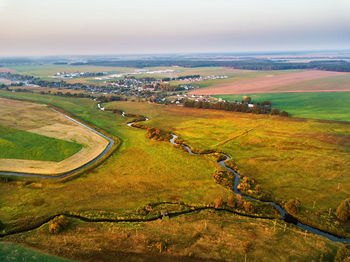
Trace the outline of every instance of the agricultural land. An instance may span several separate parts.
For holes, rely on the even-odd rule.
[[[0,98],[0,109],[2,113],[0,117],[1,131],[1,147],[2,147],[0,163],[0,170],[4,171],[43,174],[50,174],[54,175],[66,172],[79,167],[97,157],[108,145],[108,141],[102,137],[79,125],[61,115],[44,105],[30,103],[21,101]]]

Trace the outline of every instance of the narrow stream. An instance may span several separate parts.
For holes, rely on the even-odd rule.
[[[218,162],[222,167],[229,171],[233,172],[235,175],[234,189],[234,193],[238,194],[245,198],[254,200],[269,204],[275,207],[279,212],[284,221],[288,223],[292,223],[302,229],[310,232],[324,237],[336,242],[345,242],[350,243],[350,239],[338,237],[320,230],[307,225],[301,223],[278,204],[274,202],[270,201],[265,201],[261,200],[242,194],[238,188],[238,186],[240,183],[240,178],[239,174],[232,169],[226,166],[225,161],[231,159],[230,155],[224,154],[226,158],[223,160]],[[12,172],[0,172],[0,175],[12,176],[31,177],[37,177],[54,179],[59,178],[63,178],[76,172],[90,165],[99,159],[109,151],[112,146],[114,142],[112,139],[76,120],[54,109],[50,108],[52,110],[57,113],[62,115],[80,125],[101,136],[108,140],[109,144],[101,154],[92,160],[80,167],[65,173],[58,176],[43,175],[35,174],[18,173]],[[176,143],[175,141],[178,136],[172,133],[172,138],[168,141],[175,145],[179,145],[185,148],[190,154],[195,155],[203,155],[205,154],[194,153],[189,146]],[[102,112],[105,109],[98,103],[98,107]],[[130,122],[126,124],[131,127],[136,122]],[[121,116],[125,117],[125,113],[123,111]],[[145,118],[145,122],[149,120],[148,118]]]
[[[336,242],[345,242],[350,243],[350,239],[338,237],[329,233],[320,230],[307,225],[303,224],[290,214],[283,208],[278,204],[272,201],[266,201],[260,200],[256,198],[242,194],[238,188],[238,186],[240,183],[240,175],[232,169],[230,167],[226,166],[225,161],[231,159],[230,155],[223,154],[226,158],[223,160],[218,162],[221,166],[227,170],[232,172],[235,174],[234,189],[234,193],[241,195],[244,198],[253,200],[258,201],[263,203],[267,203],[275,207],[279,211],[281,216],[285,222],[294,224],[295,225],[302,229],[310,232],[324,237]],[[194,153],[189,146],[184,145],[176,143],[175,141],[178,136],[174,134],[171,134],[172,138],[169,140],[170,144],[179,145],[185,148],[190,154],[195,155],[205,155],[207,154]],[[136,122],[133,122],[126,124],[131,127]],[[149,120],[147,117],[145,121]],[[124,112],[122,114],[124,117]]]

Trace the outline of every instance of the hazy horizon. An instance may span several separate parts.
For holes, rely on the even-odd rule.
[[[311,0],[307,1],[297,0],[290,2],[271,0],[226,1],[192,0],[167,1],[153,0],[148,1],[132,0],[127,2],[104,0],[97,1],[89,0],[62,1],[52,0],[41,1],[37,0],[28,1],[20,0],[0,0],[0,13],[1,35],[0,56],[49,56],[68,55],[149,54],[194,53],[228,53],[282,51],[348,50],[350,46],[350,2],[343,0]]]

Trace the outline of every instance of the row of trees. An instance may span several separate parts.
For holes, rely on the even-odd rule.
[[[221,196],[215,199],[214,203],[214,207],[218,209],[219,208],[221,208],[226,205],[227,207],[234,208],[239,208],[244,209],[247,213],[251,213],[251,214],[255,212],[255,208],[253,204],[251,202],[242,200],[242,196],[238,194],[233,194],[235,195],[230,195],[227,200],[227,202],[225,202]]]
[[[105,103],[115,101],[125,101],[129,100],[125,97],[112,95],[108,96],[101,95],[103,96],[99,96],[97,99],[101,102]]]
[[[188,100],[184,101],[184,106],[187,107],[207,109],[212,109],[229,111],[238,112],[242,112],[258,114],[269,114],[274,115],[289,116],[289,114],[285,111],[280,112],[280,110],[278,109],[271,109],[271,103],[269,104],[266,103],[262,104],[256,104],[252,107],[249,107],[247,103],[225,102],[219,102],[211,103],[213,102],[201,101]]]
[[[151,139],[159,141],[167,141],[172,138],[170,134],[163,131],[158,128],[147,127],[147,131],[146,134],[149,139]]]
[[[296,63],[292,62],[283,62],[260,59],[255,59],[235,61],[225,61],[203,60],[192,60],[189,59],[185,60],[123,60],[117,61],[95,60],[89,60],[88,63],[74,63],[71,65],[87,65],[110,66],[121,66],[142,68],[147,67],[156,67],[163,66],[167,67],[174,66],[188,67],[192,68],[197,67],[229,67],[237,69],[258,70],[278,70],[301,69],[315,69],[331,71],[335,71],[350,72],[350,63],[344,60],[321,61],[303,62]]]
[[[169,92],[180,91],[184,90],[184,88],[179,86],[179,85],[162,84],[157,83],[159,84],[155,85],[154,90],[167,91]]]
[[[200,78],[201,76],[197,74],[198,75],[189,75],[176,77],[172,78],[168,77],[162,79],[162,81],[167,81],[165,82],[172,81],[183,80],[187,79]]]
[[[49,232],[52,234],[57,234],[59,233],[67,227],[69,223],[69,220],[63,215],[62,215],[55,217],[50,223],[49,228]]]

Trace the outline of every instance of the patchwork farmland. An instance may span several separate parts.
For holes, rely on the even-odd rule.
[[[0,160],[0,171],[55,175],[67,172],[81,166],[95,158],[107,147],[108,141],[104,138],[64,117],[56,112],[52,111],[48,106],[15,100],[1,99],[0,100],[0,109],[2,113],[0,116],[0,125],[4,125],[31,133],[40,135],[49,138],[53,138],[74,143],[78,145],[78,150],[59,161],[51,161],[35,160],[27,160],[33,157],[23,156],[21,160],[4,155]],[[65,150],[63,147],[52,147],[50,154],[55,154]],[[13,149],[18,151],[20,147]],[[48,143],[42,146],[48,146]],[[38,140],[36,143],[40,143]]]

